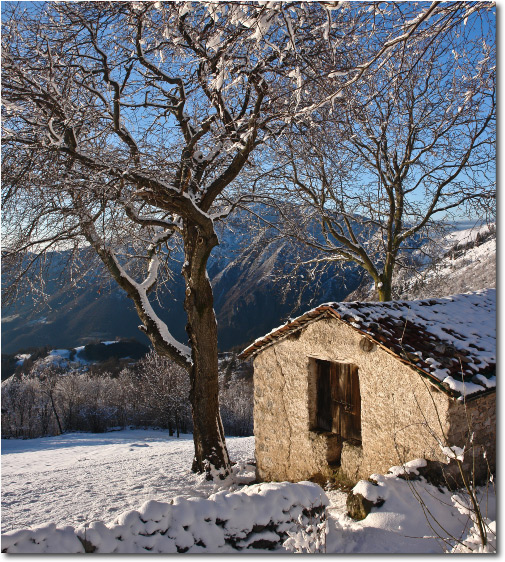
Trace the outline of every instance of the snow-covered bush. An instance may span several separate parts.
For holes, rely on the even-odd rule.
[[[484,518],[485,524],[488,530],[488,538],[487,543],[483,546],[478,526],[475,522],[466,537],[452,548],[451,553],[475,553],[479,554],[484,553],[496,553],[496,521],[492,521],[488,518]]]
[[[99,374],[57,368],[50,362],[44,367],[39,364],[37,370],[11,377],[2,383],[2,438],[14,437],[32,438],[72,431],[103,432],[116,427],[157,427],[169,430],[169,435],[192,432],[192,420],[189,399],[189,378],[186,371],[171,361],[151,352],[137,363],[122,369],[118,376],[106,371]],[[222,375],[222,393],[220,397],[223,421],[226,433],[232,435],[252,435],[252,382],[236,376],[234,363],[229,363]]]
[[[169,503],[150,500],[143,504],[140,509],[122,513],[113,522],[106,524],[98,521],[77,528],[69,527],[57,528],[54,524],[37,529],[8,532],[2,535],[2,552],[13,553],[75,553],[79,552],[112,553],[230,553],[241,551],[282,549],[282,542],[303,527],[307,529],[310,525],[320,526],[325,519],[325,511],[329,501],[323,490],[312,482],[290,483],[285,482],[255,484],[234,492],[221,491],[212,495],[208,499],[176,497]]]

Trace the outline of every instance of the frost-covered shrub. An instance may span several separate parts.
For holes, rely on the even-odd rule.
[[[2,438],[16,437],[31,438],[71,431],[103,432],[116,427],[155,427],[168,429],[171,435],[192,432],[192,419],[189,398],[189,375],[183,368],[151,351],[148,355],[135,364],[122,369],[118,376],[106,371],[96,374],[74,370],[68,371],[51,365],[41,366],[25,375],[15,375],[2,383]],[[221,409],[225,432],[230,435],[252,435],[252,381],[236,377],[234,364],[227,364],[227,379],[221,386]]]
[[[91,377],[85,374],[74,372],[66,373],[49,367],[34,374],[12,377],[2,384],[2,438],[15,437],[31,438],[49,435],[56,435],[64,431],[87,431],[100,432],[119,425],[119,420],[125,421],[121,407],[117,406],[116,396],[122,392],[117,381],[109,376],[99,377]]]

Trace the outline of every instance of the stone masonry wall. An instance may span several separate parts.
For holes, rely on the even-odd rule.
[[[464,466],[469,470],[475,470],[475,478],[479,480],[486,479],[489,469],[493,474],[496,469],[496,393],[494,392],[488,395],[468,402],[464,405],[459,401],[452,402],[450,406],[450,425],[448,433],[448,439],[449,445],[465,446],[465,455]],[[473,433],[473,443],[470,441]]]
[[[412,369],[378,346],[368,351],[370,346],[363,345],[363,336],[338,319],[325,318],[309,324],[302,330],[261,351],[254,361],[254,426],[258,477],[263,480],[299,480],[309,478],[318,473],[327,474],[332,470],[327,464],[341,455],[341,468],[351,479],[367,478],[372,472],[384,472],[391,466],[417,458],[445,461],[433,432],[442,440],[442,432],[449,433],[449,418],[459,406]],[[362,444],[341,443],[338,436],[325,432],[311,431],[315,398],[314,387],[311,383],[311,367],[314,358],[358,365],[360,382],[362,437]]]

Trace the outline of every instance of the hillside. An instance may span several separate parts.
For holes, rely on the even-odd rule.
[[[312,279],[307,267],[301,267],[294,276],[293,269],[301,250],[286,241],[277,241],[273,232],[260,232],[251,240],[249,217],[241,215],[220,231],[220,244],[214,251],[209,261],[209,274],[214,290],[214,307],[217,315],[219,346],[221,352],[244,346],[296,312],[328,299],[342,299],[359,285],[362,275],[353,265],[345,270],[330,268],[321,276]],[[63,273],[64,256],[58,256],[45,276],[47,297],[43,306],[36,307],[30,298],[18,301],[2,309],[2,345],[4,353],[14,353],[23,348],[47,346],[65,348],[84,345],[93,341],[134,338],[148,345],[148,339],[138,329],[139,321],[136,311],[124,292],[107,279],[99,267],[86,275],[77,288],[68,283]],[[154,303],[154,307],[163,319],[167,319],[174,336],[183,341],[187,340],[185,329],[186,317],[183,309],[184,289],[183,281],[177,270],[169,291],[160,294],[160,304]]]
[[[496,234],[494,226],[490,229],[486,226],[479,229],[471,229],[453,232],[444,238],[442,242],[442,257],[432,263],[419,273],[400,279],[397,298],[404,299],[439,297],[473,291],[485,288],[496,288]]]
[[[394,300],[407,300],[431,298],[436,298],[473,291],[485,288],[496,288],[496,233],[494,225],[453,231],[437,242],[435,247],[425,248],[427,254],[439,256],[432,260],[427,260],[409,270],[399,272],[394,279]],[[360,300],[365,301],[378,300],[373,285],[366,279],[361,286],[347,296],[346,301]],[[421,260],[422,253],[417,251],[417,258]]]

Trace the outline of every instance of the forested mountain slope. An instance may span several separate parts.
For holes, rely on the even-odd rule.
[[[216,247],[209,262],[209,274],[214,290],[214,305],[218,321],[220,350],[225,351],[242,346],[266,332],[296,312],[328,299],[341,300],[359,285],[362,275],[355,266],[344,268],[329,268],[324,274],[315,276],[309,272],[309,265],[293,271],[301,249],[286,241],[278,240],[273,232],[258,232],[254,235],[249,235],[247,217],[234,223],[234,230],[222,232],[220,247]],[[61,274],[65,258],[55,260],[45,276],[47,299],[43,306],[34,307],[32,299],[20,300],[2,310],[2,347],[4,353],[13,353],[25,347],[72,347],[100,339],[135,338],[148,344],[148,340],[138,329],[139,321],[136,311],[124,292],[97,271],[90,272],[76,287],[72,287]],[[175,275],[169,291],[160,294],[160,303],[154,303],[154,309],[164,308],[161,315],[170,325],[174,336],[185,342],[187,338],[185,331],[186,318],[183,308],[184,286],[181,275]]]

